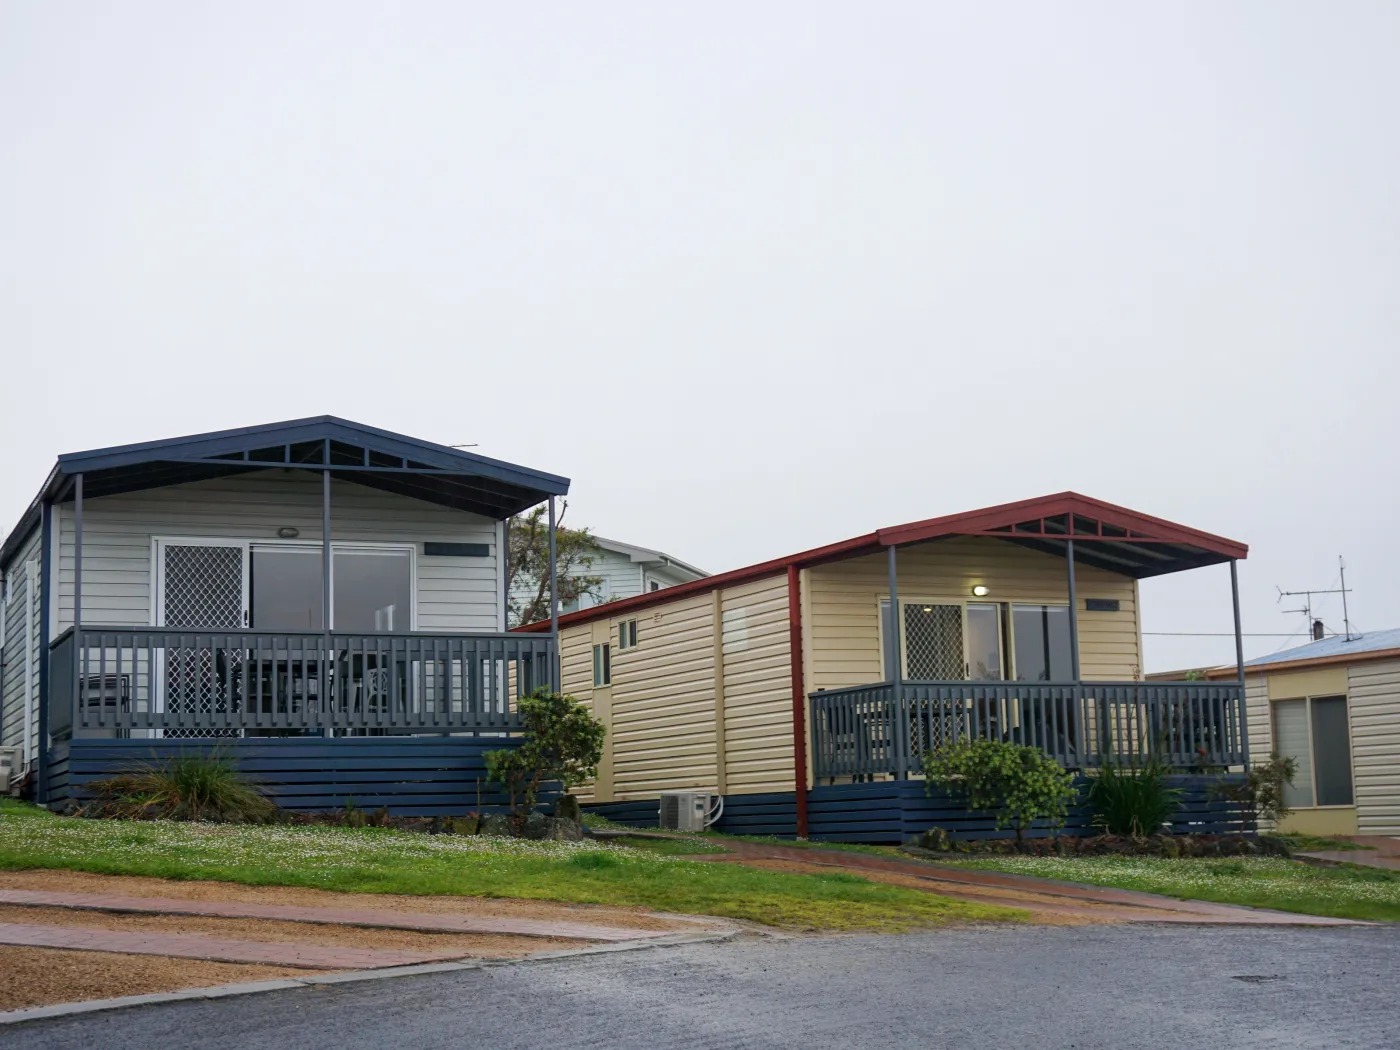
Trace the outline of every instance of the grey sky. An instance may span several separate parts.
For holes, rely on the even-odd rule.
[[[1396,423],[1400,186],[1400,8],[1394,4],[730,4],[22,3],[0,5],[0,345],[4,352],[0,517],[8,531],[58,452],[329,412],[571,476],[573,521],[719,571],[895,523],[1070,488],[1251,543],[1243,574],[1247,632],[1295,631],[1302,619],[1278,614],[1273,587],[1332,586],[1338,552],[1348,557],[1353,619],[1365,629],[1400,625]],[[1218,568],[1144,584],[1146,631],[1229,631],[1228,576]],[[1147,638],[1149,670],[1230,658],[1230,640]],[[1285,639],[1254,638],[1250,655],[1276,650]]]

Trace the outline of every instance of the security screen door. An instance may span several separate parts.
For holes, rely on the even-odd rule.
[[[248,544],[233,542],[189,543],[183,542],[159,542],[158,547],[159,594],[157,600],[157,625],[169,629],[236,630],[248,624]],[[212,645],[187,648],[167,645],[157,679],[162,685],[165,709],[194,714],[224,713],[228,705]],[[164,735],[209,735],[195,730],[167,730]]]

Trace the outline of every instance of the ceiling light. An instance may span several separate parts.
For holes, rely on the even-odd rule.
[[[983,597],[989,594],[989,588],[985,585],[979,584],[973,586],[971,592],[973,596],[979,597]]]

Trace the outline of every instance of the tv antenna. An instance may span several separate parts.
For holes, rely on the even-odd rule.
[[[1317,595],[1340,594],[1342,598],[1344,621],[1345,641],[1352,641],[1347,601],[1347,595],[1350,591],[1345,582],[1345,560],[1339,555],[1339,587],[1335,588],[1298,591],[1284,591],[1278,587],[1278,603],[1285,597],[1302,597],[1304,601],[1303,607],[1298,609],[1280,610],[1286,614],[1305,614],[1315,641],[1320,639],[1320,634],[1317,630],[1320,621],[1314,619],[1313,610],[1313,597]]]

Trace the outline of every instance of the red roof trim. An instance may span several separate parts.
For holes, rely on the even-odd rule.
[[[1248,545],[1072,492],[1063,493],[1017,502],[965,513],[945,516],[879,530],[876,534],[881,545],[900,545],[948,536],[979,532],[1028,520],[1075,514],[1095,519],[1128,530],[1134,542],[1154,541],[1192,546],[1229,558],[1246,558]],[[1089,535],[1074,537],[1089,540],[1113,538]]]
[[[888,528],[817,548],[560,616],[561,628],[620,615],[727,587],[784,574],[790,566],[804,568],[877,551],[887,546],[914,543],[950,536],[974,534],[1032,519],[1073,513],[1100,520],[1142,535],[1133,537],[1135,542],[1150,540],[1196,547],[1227,558],[1247,558],[1248,546],[1072,492],[1067,492]],[[513,629],[520,632],[543,633],[550,629],[547,620]],[[1075,536],[1086,541],[1112,542],[1114,537]]]

